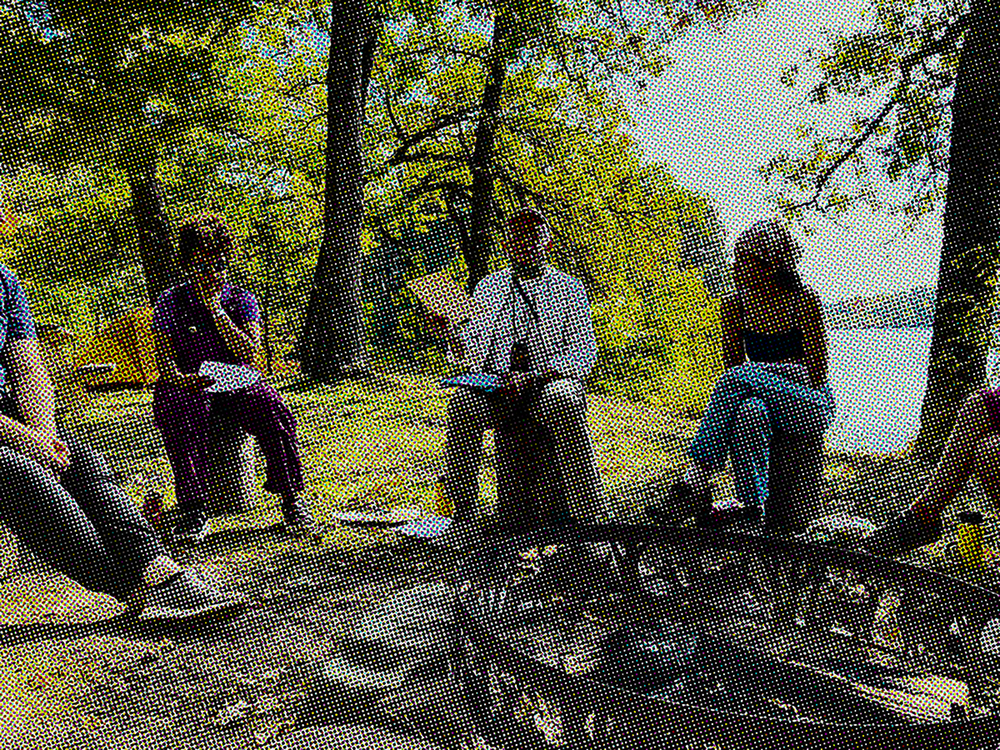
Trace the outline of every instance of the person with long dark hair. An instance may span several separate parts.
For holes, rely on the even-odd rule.
[[[796,267],[800,251],[787,229],[777,221],[766,220],[755,223],[739,237],[734,249],[734,294],[722,299],[720,308],[722,353],[726,370],[717,382],[689,451],[690,461],[680,481],[671,486],[669,502],[682,512],[693,508],[700,526],[718,527],[733,524],[759,529],[766,513],[771,440],[778,431],[800,435],[822,435],[832,420],[835,404],[827,380],[828,354],[819,296],[801,281]],[[713,506],[711,478],[725,467],[727,458],[731,458],[737,506],[722,511]],[[652,506],[646,512],[661,522],[669,518],[662,508]]]

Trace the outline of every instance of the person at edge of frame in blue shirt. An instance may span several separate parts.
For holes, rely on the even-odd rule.
[[[29,551],[87,589],[112,596],[127,606],[127,615],[142,621],[189,621],[195,619],[232,619],[244,613],[248,603],[242,594],[222,591],[169,558],[156,533],[134,503],[114,481],[105,459],[77,437],[57,429],[53,386],[41,352],[28,300],[20,283],[8,267],[0,265],[0,484],[0,519]]]

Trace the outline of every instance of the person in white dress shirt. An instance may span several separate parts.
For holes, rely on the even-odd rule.
[[[479,480],[484,432],[510,413],[527,413],[549,428],[554,438],[556,459],[563,478],[570,514],[577,523],[603,519],[603,492],[587,427],[584,382],[595,364],[597,349],[589,300],[583,282],[546,264],[544,258],[552,243],[552,234],[543,215],[534,209],[522,209],[508,218],[505,248],[511,265],[482,279],[474,288],[471,318],[448,332],[450,358],[471,372],[490,372],[502,375],[504,385],[498,397],[457,387],[448,402],[445,487],[455,510],[455,525],[472,525],[483,516],[479,501]]]

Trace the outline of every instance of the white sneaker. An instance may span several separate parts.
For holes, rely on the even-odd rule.
[[[202,580],[191,571],[182,571],[163,585],[143,588],[141,607],[136,619],[141,622],[164,621],[178,622],[204,618],[209,619],[226,620],[238,617],[245,613],[248,603],[244,595],[233,592],[223,592]]]

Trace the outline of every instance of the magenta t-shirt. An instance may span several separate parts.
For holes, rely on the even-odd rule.
[[[201,301],[189,282],[172,288],[162,294],[155,305],[152,318],[152,329],[168,335],[172,343],[178,368],[183,373],[195,373],[204,361],[217,361],[232,364],[240,363],[229,349],[216,327],[206,306]],[[260,322],[260,311],[255,295],[228,283],[223,289],[221,299],[222,308],[239,328],[246,331],[250,323]]]

